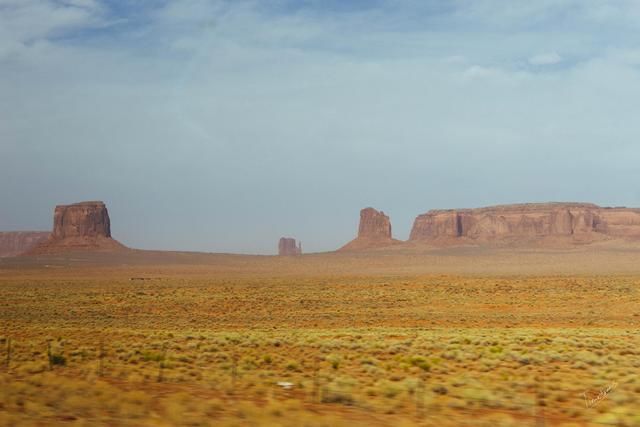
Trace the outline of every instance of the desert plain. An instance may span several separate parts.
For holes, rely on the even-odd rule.
[[[106,253],[81,252],[0,259],[0,426],[98,425],[157,426],[387,426],[555,426],[640,425],[640,246],[636,243],[604,242],[564,248],[494,248],[467,246],[443,248],[395,247],[356,252],[315,254],[288,257],[133,251]]]

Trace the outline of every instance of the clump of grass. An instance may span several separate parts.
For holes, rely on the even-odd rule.
[[[163,354],[159,352],[147,351],[146,351],[142,353],[142,357],[145,362],[159,362],[163,360]]]
[[[409,359],[409,363],[413,366],[415,366],[421,369],[426,372],[430,371],[431,367],[431,366],[425,357],[421,356],[411,356]]]
[[[380,392],[381,395],[387,398],[394,398],[401,394],[403,390],[403,388],[400,384],[385,380],[383,380],[377,383],[377,388]]]
[[[341,357],[337,355],[333,354],[331,354],[326,357],[327,361],[334,370],[338,370],[340,366],[341,361]]]
[[[285,365],[286,370],[291,371],[300,372],[300,368],[299,363],[293,360],[291,360],[287,362],[286,367]]]
[[[325,389],[322,394],[321,403],[332,403],[341,404],[349,406],[354,405],[355,401],[352,395],[345,391],[333,389]]]
[[[440,395],[444,395],[448,394],[448,389],[443,385],[438,385],[434,387],[433,386],[432,391],[435,393]]]

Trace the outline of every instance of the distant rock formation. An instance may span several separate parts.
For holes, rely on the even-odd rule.
[[[359,250],[389,246],[400,242],[392,238],[392,231],[389,217],[382,212],[370,207],[360,210],[360,220],[358,234],[356,238],[341,248],[340,251]]]
[[[74,251],[112,251],[126,248],[118,242],[112,239],[111,234],[110,219],[104,202],[97,202],[85,202],[69,205],[60,205],[55,207],[53,231],[48,239],[34,247],[28,254],[44,254]]]
[[[278,250],[278,254],[281,256],[294,256],[302,254],[302,248],[301,243],[296,243],[296,240],[293,238],[282,237],[279,241]]]
[[[581,203],[543,203],[539,204],[515,204],[473,209],[443,210],[432,210],[415,218],[409,241],[442,244],[462,242],[489,242],[526,243],[539,240],[578,243],[589,243],[610,238],[629,239],[640,239],[640,209],[618,208],[604,208],[593,204]]]
[[[30,250],[40,243],[46,240],[49,236],[51,232],[41,232],[21,231],[19,232],[0,232],[0,257],[11,257],[20,255]]]
[[[54,226],[52,236],[57,239],[61,239],[79,237],[96,237],[111,238],[110,220],[106,206],[103,202],[83,202],[78,204],[56,206],[54,214]]]

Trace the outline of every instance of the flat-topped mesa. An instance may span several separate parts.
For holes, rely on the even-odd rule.
[[[92,201],[73,204],[56,206],[54,213],[53,230],[49,238],[32,249],[28,254],[43,254],[76,251],[108,251],[124,249],[123,245],[112,239],[110,219],[106,205],[99,201]]]
[[[20,255],[30,250],[37,245],[45,240],[50,236],[50,232],[28,231],[18,231],[14,232],[0,232],[0,258],[5,257],[11,257]]]
[[[388,246],[400,242],[392,238],[392,231],[389,217],[382,212],[370,207],[360,210],[360,219],[357,237],[339,250],[361,250]]]
[[[54,226],[52,236],[57,239],[77,237],[98,237],[111,238],[111,231],[110,220],[106,206],[103,202],[82,202],[77,204],[56,206],[54,214]]]
[[[451,243],[462,241],[504,241],[516,243],[542,239],[586,243],[612,238],[640,239],[640,210],[624,208],[604,208],[590,203],[542,203],[538,204],[526,204],[504,205],[475,209],[433,210],[416,217],[409,240],[416,242]]]
[[[302,254],[302,246],[300,241],[298,244],[294,238],[281,237],[279,241],[278,248],[278,256],[296,256]]]

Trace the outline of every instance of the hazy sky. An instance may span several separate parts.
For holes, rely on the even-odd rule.
[[[589,201],[605,205],[640,206],[640,5],[639,1],[561,0],[257,1],[175,0],[0,0],[0,230],[50,229],[54,204],[103,199],[109,207],[114,237],[133,247],[224,252],[274,253],[280,235],[300,238],[306,251],[334,250],[356,234],[359,209],[370,205],[390,214],[396,238],[407,238],[414,216],[433,208],[470,207],[513,202],[556,201]]]

